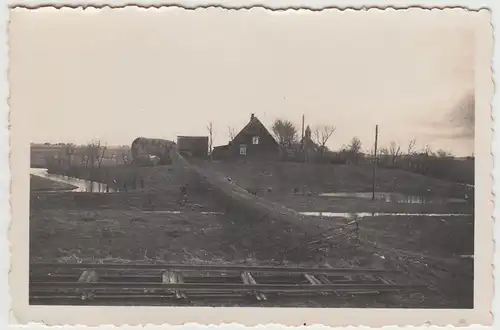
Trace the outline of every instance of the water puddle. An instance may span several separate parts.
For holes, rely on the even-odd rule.
[[[376,192],[375,195],[375,200],[381,200],[388,203],[409,204],[433,204],[456,203],[467,203],[467,199],[442,197],[444,198],[436,197],[411,195],[407,195],[398,193]],[[357,198],[361,199],[372,200],[372,192],[338,192],[336,193],[323,193],[319,195],[323,197],[344,198]]]
[[[30,174],[44,178],[54,181],[69,184],[77,187],[73,189],[48,191],[49,192],[58,192],[62,191],[73,192],[81,192],[104,193],[115,192],[116,190],[112,189],[106,184],[98,182],[89,181],[77,178],[56,174],[47,173],[47,169],[31,168],[30,170]]]
[[[308,216],[328,217],[337,218],[356,218],[358,219],[368,217],[393,216],[422,217],[460,217],[473,216],[472,214],[452,213],[406,213],[384,212],[335,212],[300,212],[300,214]]]

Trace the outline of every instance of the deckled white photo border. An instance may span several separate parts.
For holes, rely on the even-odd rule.
[[[441,325],[451,324],[458,325],[489,323],[490,313],[469,313],[465,310],[426,310],[423,315],[418,315],[422,310],[376,310],[360,309],[324,310],[318,316],[320,309],[248,308],[221,308],[137,307],[133,309],[121,307],[102,308],[54,307],[37,307],[31,306],[29,319],[10,314],[10,322],[42,322],[48,325],[63,324],[83,324],[96,326],[100,324],[130,325],[161,324],[177,324],[192,323],[205,324],[238,323],[248,325],[276,323],[294,326],[319,324],[340,326],[345,325],[365,325],[381,327],[385,325],[422,325],[426,323]],[[491,182],[491,176],[483,174],[491,172],[490,142],[492,137],[489,111],[493,93],[493,85],[482,77],[479,81],[486,85],[477,88],[483,94],[486,90],[491,94],[486,96],[476,94],[476,109],[487,110],[489,115],[476,113],[476,123],[481,129],[476,129],[476,157],[485,163],[476,165],[476,186],[484,186],[475,193],[478,201],[482,196],[485,203],[479,202],[476,208],[476,219],[491,217],[492,204],[486,188]],[[23,213],[16,203],[23,203],[21,199],[16,199],[16,194],[24,195],[28,182],[23,172],[29,165],[25,156],[29,144],[22,132],[22,111],[11,113],[12,130],[10,137],[13,151],[11,168],[13,180],[11,201],[15,218],[17,212]],[[11,297],[10,308],[15,307],[19,297],[27,292],[27,273],[16,257],[9,260],[9,250],[6,243],[5,248],[0,250],[0,258],[5,270],[10,268],[9,264],[13,263],[10,279],[16,279],[9,288],[6,279],[0,282],[0,291],[1,297]],[[2,170],[0,176],[2,187],[0,194],[5,193],[5,198],[1,200],[4,219],[11,219],[8,204],[10,174],[9,169],[7,111],[3,115],[0,120],[7,120],[2,127],[3,138],[0,142],[3,148],[0,155]],[[453,1],[453,5],[461,5],[472,9],[484,7],[492,9],[495,17],[494,1],[486,5],[478,2],[466,1]],[[389,4],[378,1],[349,1],[349,7],[363,5],[384,7]],[[283,5],[284,1],[274,1],[264,6],[271,7],[301,6],[298,1],[289,1]],[[27,236],[26,226],[17,228],[16,222],[10,224],[15,237]],[[489,263],[493,251],[485,251],[476,260],[476,265]],[[252,2],[235,1],[221,1],[225,7],[234,6],[251,6]],[[17,256],[17,244],[26,243],[26,238],[10,243],[12,256]],[[202,3],[194,1],[184,1],[182,5],[189,7]],[[429,4],[438,6],[451,5],[448,0]],[[7,232],[7,222],[3,220],[0,224],[3,233]],[[325,7],[318,2],[309,2],[308,7]],[[8,88],[5,81],[2,90],[7,100]],[[397,6],[405,6],[409,4],[423,4],[418,2],[406,3],[400,1]],[[337,5],[345,8],[346,4],[326,2],[328,6]],[[23,5],[38,5],[33,1],[24,1]],[[476,281],[475,291],[485,281]],[[487,298],[492,298],[492,292],[484,292]],[[26,282],[23,286],[16,286],[21,280]],[[6,8],[2,7],[2,12],[7,18]],[[7,59],[4,63],[4,73],[7,69]],[[7,58],[6,48],[2,54]],[[29,219],[21,213],[20,218]],[[89,313],[95,311],[91,319]],[[140,2],[147,5],[153,2]],[[90,3],[81,0],[81,4]],[[490,75],[486,70],[482,74]],[[115,5],[121,5],[118,0]],[[0,299],[5,304],[6,299]],[[69,3],[60,1],[59,4]]]

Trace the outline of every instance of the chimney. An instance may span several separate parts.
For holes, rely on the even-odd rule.
[[[254,113],[252,113],[250,118],[251,122],[255,117]]]

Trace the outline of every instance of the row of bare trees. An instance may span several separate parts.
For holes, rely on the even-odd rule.
[[[84,165],[86,167],[101,167],[104,156],[107,149],[107,146],[99,140],[93,140],[85,145],[78,146],[72,143],[62,144],[62,150],[58,154],[57,161],[59,165],[63,165],[71,167],[76,156],[79,156],[80,160],[80,164]],[[56,159],[47,159],[48,163],[54,163]]]
[[[83,147],[83,160],[86,167],[93,167],[97,162],[97,167],[101,167],[102,161],[104,157],[104,154],[108,147],[104,144],[102,144],[100,140],[94,140],[89,143]]]
[[[448,151],[441,149],[436,150],[438,151],[433,151],[429,145],[424,146],[422,149],[418,150],[416,148],[416,139],[411,139],[408,143],[405,150],[403,149],[404,147],[394,141],[390,142],[389,147],[382,147],[379,152],[380,158],[388,161],[392,165],[394,165],[403,158],[410,160],[416,156],[432,157],[443,158],[447,158],[452,157],[452,154]]]

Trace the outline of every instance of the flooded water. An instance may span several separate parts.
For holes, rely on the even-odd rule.
[[[115,192],[115,190],[111,188],[106,184],[98,182],[94,182],[72,177],[55,174],[48,173],[46,169],[34,168],[30,168],[30,174],[34,175],[54,181],[69,184],[74,186],[77,188],[66,190],[73,192],[83,192],[104,193]]]
[[[442,198],[434,196],[428,196],[406,195],[397,193],[377,192],[375,195],[375,200],[382,200],[388,203],[409,204],[428,204],[459,203],[467,203],[467,199],[454,198],[450,198],[446,197]],[[339,192],[337,193],[325,193],[318,195],[323,197],[344,198],[356,198],[370,200],[372,199],[372,192]]]
[[[300,212],[300,214],[308,216],[330,217],[335,218],[356,218],[358,219],[368,217],[391,216],[405,216],[410,217],[414,216],[437,217],[460,217],[473,216],[472,214],[452,213],[408,213],[386,212]]]

